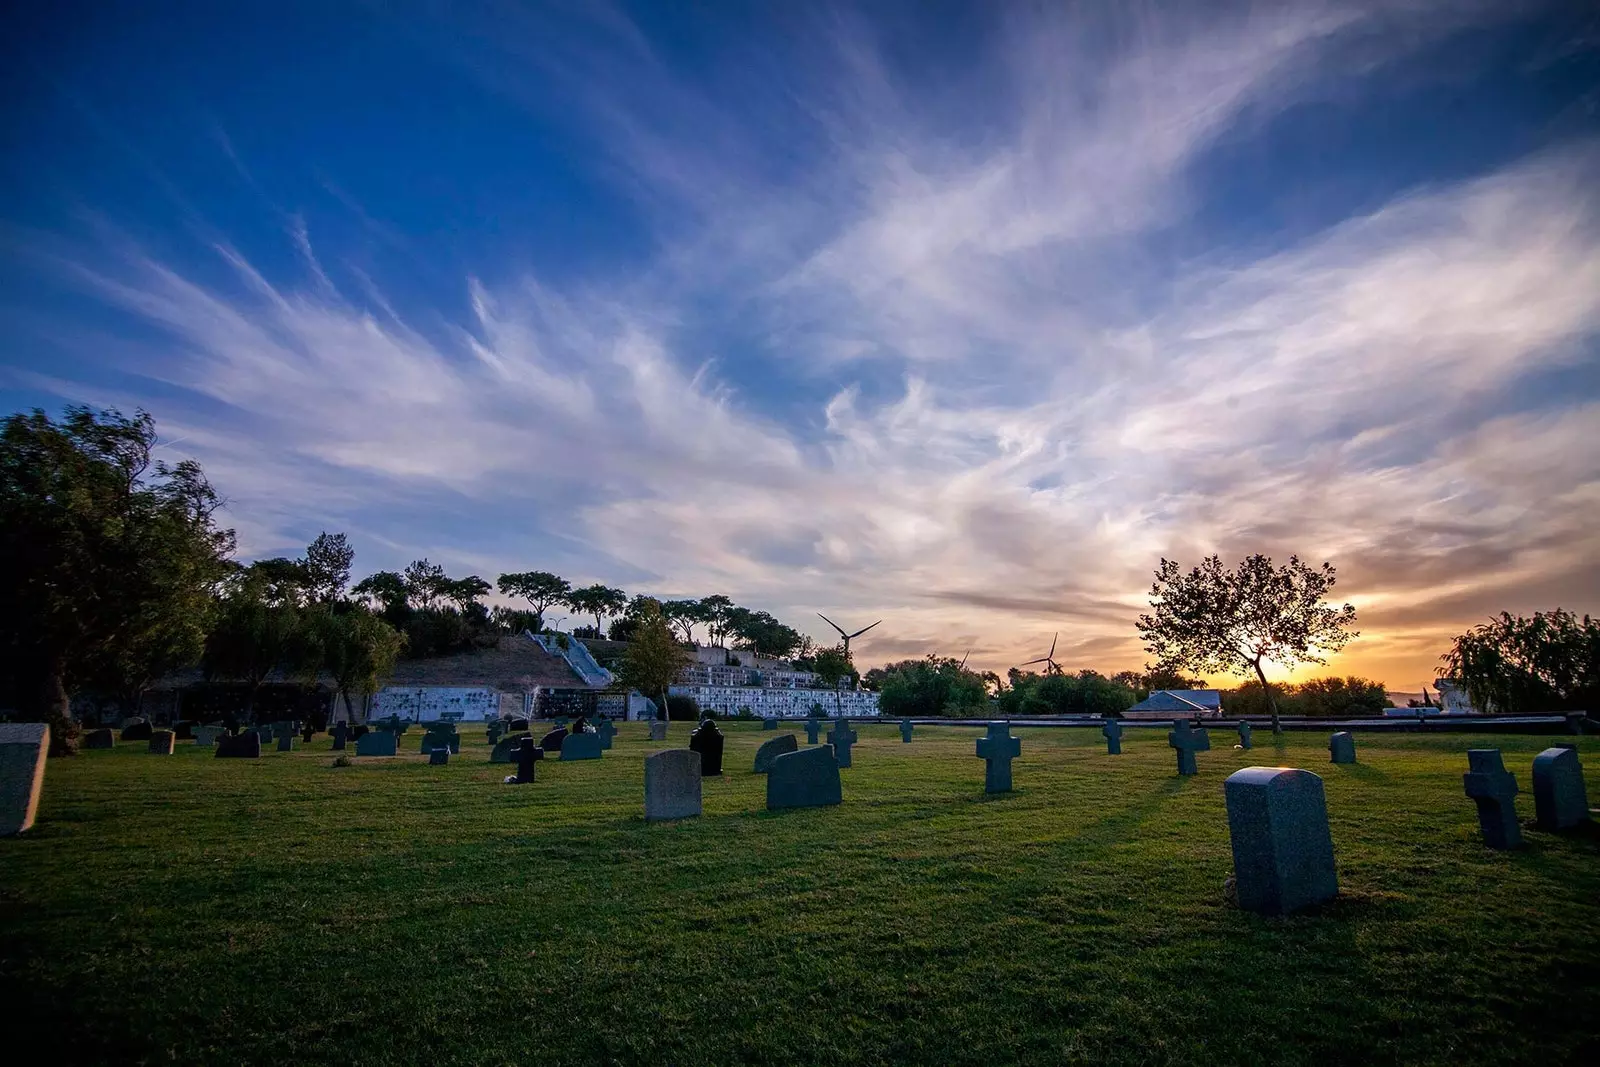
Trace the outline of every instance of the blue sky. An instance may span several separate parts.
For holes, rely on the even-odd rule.
[[[151,410],[171,456],[197,457],[224,494],[245,555],[291,554],[323,528],[350,533],[361,573],[425,556],[458,573],[541,568],[663,595],[726,593],[827,637],[816,609],[846,621],[889,620],[856,646],[861,664],[936,649],[1000,669],[1040,654],[1059,629],[1064,664],[1114,670],[1144,662],[1133,627],[1158,558],[1258,552],[1334,560],[1364,634],[1335,665],[1416,689],[1453,633],[1496,609],[1600,609],[1600,360],[1600,18],[1592,4],[1418,3],[1388,4],[432,4],[42,5],[5,15],[0,161],[0,393],[7,409],[81,402]]]

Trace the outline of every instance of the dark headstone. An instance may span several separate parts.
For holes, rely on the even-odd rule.
[[[529,730],[529,721],[525,718],[511,718],[508,724],[508,730],[512,732],[523,731]]]
[[[721,776],[725,738],[716,725],[714,721],[707,718],[690,734],[689,749],[700,754],[701,760],[700,768],[702,777]]]
[[[46,770],[50,736],[49,727],[43,723],[0,723],[0,837],[24,833],[32,827],[36,816]]]
[[[1331,735],[1329,740],[1330,762],[1336,764],[1356,764],[1356,749],[1353,735],[1347,731],[1340,731]]]
[[[1287,914],[1336,896],[1338,887],[1322,780],[1313,773],[1299,769],[1254,767],[1235,772],[1223,783],[1234,863],[1237,900],[1242,909],[1269,915]]]
[[[773,762],[780,756],[797,750],[799,746],[795,734],[784,734],[765,742],[759,747],[755,756],[753,769],[756,774],[768,773]]]
[[[986,760],[985,793],[1002,793],[1012,791],[1011,760],[1020,756],[1020,739],[1009,734],[1010,722],[989,722],[986,736],[976,741],[976,756]]]
[[[497,719],[489,722],[486,728],[486,739],[489,745],[493,746],[498,743],[504,731],[503,721]]]
[[[308,744],[312,741],[315,731],[311,722],[307,721],[302,727],[300,734],[303,743]]]
[[[1110,719],[1102,726],[1102,733],[1106,740],[1108,755],[1120,755],[1122,751],[1121,744],[1123,729],[1120,720]]]
[[[559,753],[568,735],[565,727],[558,727],[546,733],[539,743],[540,747],[547,753]]]
[[[1244,750],[1253,750],[1253,732],[1251,724],[1246,721],[1240,721],[1237,725],[1237,730],[1239,738],[1239,747]]]
[[[372,730],[367,724],[357,724],[352,727],[351,740],[358,740]]]
[[[1495,849],[1515,849],[1522,844],[1521,830],[1515,811],[1515,796],[1519,792],[1514,775],[1504,769],[1501,753],[1498,749],[1468,750],[1469,772],[1463,776],[1465,793],[1476,802],[1481,831],[1486,845]]]
[[[1168,735],[1169,745],[1177,751],[1178,774],[1183,775],[1193,775],[1197,773],[1196,752],[1210,750],[1209,735],[1205,729],[1193,730],[1188,720],[1178,720]]]
[[[837,805],[841,803],[842,795],[839,767],[831,745],[822,745],[778,756],[767,774],[767,806],[769,810]]]
[[[820,719],[813,717],[807,719],[805,727],[808,744],[814,745],[818,743],[820,730],[822,724]]]
[[[89,749],[112,749],[115,745],[115,737],[113,731],[107,727],[88,732],[85,737],[85,747]]]
[[[909,718],[901,719],[899,726],[903,743],[909,744],[912,740],[914,726],[913,722]]]
[[[505,779],[505,784],[529,784],[535,780],[535,763],[545,757],[545,750],[536,746],[530,734],[524,733],[517,738],[516,762],[518,769],[516,774]]]
[[[152,736],[153,728],[149,722],[141,719],[133,719],[121,731],[121,741],[148,741]]]
[[[520,745],[522,739],[528,735],[512,735],[501,738],[491,749],[490,763],[510,763],[514,761],[514,756]]]
[[[223,735],[223,727],[208,725],[196,725],[193,729],[193,739],[196,747],[210,747],[214,746],[218,738]]]
[[[602,717],[599,722],[596,731],[600,737],[602,750],[612,750],[616,729],[615,724],[608,718]]]
[[[294,748],[294,735],[291,733],[278,736],[276,748],[280,752],[291,752]]]
[[[599,734],[590,732],[568,734],[562,744],[559,751],[561,761],[597,759],[603,758]]]
[[[431,750],[429,754],[429,765],[447,765],[449,761],[450,751],[447,745],[441,744]]]
[[[460,753],[460,736],[454,724],[450,722],[433,722],[426,725],[420,743],[419,751],[423,754],[428,754],[441,747],[452,753]]]
[[[667,741],[669,724],[665,719],[658,719],[656,720],[651,720],[649,724],[649,732],[650,740],[655,741]]]
[[[397,733],[385,730],[373,730],[357,739],[355,751],[357,756],[388,757],[396,756],[398,752]]]
[[[344,751],[350,735],[350,728],[347,722],[341,720],[333,725],[332,732],[332,751]]]
[[[702,814],[702,762],[700,754],[694,750],[670,749],[648,756],[645,760],[645,818],[647,822],[694,817]]]
[[[222,736],[217,739],[214,758],[259,758],[261,754],[261,738],[259,732],[248,731],[241,734],[230,736]]]
[[[763,721],[762,731],[769,731],[776,730],[779,720],[775,717],[765,717]]]
[[[1590,820],[1582,768],[1576,749],[1564,745],[1546,749],[1534,758],[1532,773],[1536,812],[1535,825],[1542,830],[1555,831],[1571,828]]]
[[[853,730],[847,720],[840,718],[833,721],[834,725],[827,735],[834,752],[836,763],[839,768],[849,768],[852,764],[851,751],[859,735]]]
[[[175,748],[175,732],[168,730],[154,730],[148,743],[148,751],[153,754],[173,755]]]

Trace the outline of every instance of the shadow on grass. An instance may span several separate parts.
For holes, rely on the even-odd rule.
[[[1185,791],[1190,781],[1188,777],[1175,777],[1164,781],[1156,788],[1126,808],[1093,824],[1071,839],[1072,844],[1104,845],[1126,842],[1131,836],[1133,831],[1151,818],[1165,802]]]
[[[1329,763],[1322,773],[1324,777],[1336,773],[1364,782],[1379,783],[1386,783],[1390,781],[1390,775],[1386,772],[1369,764],[1358,763],[1352,764],[1333,764]]]

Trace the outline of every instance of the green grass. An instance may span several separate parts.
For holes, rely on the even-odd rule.
[[[1097,731],[1022,728],[1015,794],[986,798],[972,728],[920,728],[909,746],[890,725],[863,727],[841,808],[766,813],[763,779],[749,773],[760,727],[730,723],[726,778],[705,780],[705,816],[684,823],[645,825],[642,807],[643,724],[626,724],[602,762],[541,763],[535,786],[505,787],[478,728],[446,768],[414,755],[335,769],[328,739],[256,762],[219,760],[185,742],[167,759],[130,744],[49,764],[38,824],[28,836],[0,841],[0,997],[15,1033],[46,1043],[49,1062],[384,1063],[1390,1063],[1600,1063],[1600,835],[1527,832],[1528,848],[1512,855],[1484,849],[1461,780],[1468,747],[1499,747],[1527,792],[1532,759],[1552,738],[1358,735],[1360,765],[1329,766],[1323,734],[1257,735],[1257,750],[1201,753],[1199,777],[1179,779],[1163,733],[1130,730],[1122,757],[1107,757]],[[1342,894],[1319,914],[1268,920],[1225,905],[1222,885],[1232,868],[1221,782],[1239,766],[1280,763],[1313,769],[1325,779]],[[1593,798],[1600,744],[1583,740]]]

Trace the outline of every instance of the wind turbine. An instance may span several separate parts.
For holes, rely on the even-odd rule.
[[[858,637],[881,623],[882,619],[854,633],[846,633],[844,629],[819,612],[819,616],[830,624],[841,635],[844,655],[849,661],[850,653],[850,642],[853,638]]]
[[[1053,659],[1053,655],[1059,635],[1057,631],[1053,636],[1050,649],[1046,656],[1018,665],[1024,667],[1039,663],[1046,664],[1045,675],[1058,675],[1063,673],[1060,667]]]

